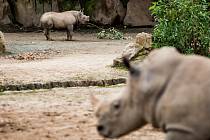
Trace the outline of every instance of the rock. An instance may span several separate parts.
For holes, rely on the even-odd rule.
[[[124,7],[123,6],[122,2],[119,0],[98,0],[95,6],[96,7],[92,14],[92,20],[96,22],[96,23],[105,24],[103,25],[110,24],[118,24],[123,22],[125,15],[126,11]]]
[[[122,58],[125,57],[129,59],[130,60],[140,56],[144,56],[149,53],[149,52],[152,48],[151,49],[152,39],[152,35],[147,33],[142,32],[142,33],[137,34],[136,37],[135,42],[132,42],[130,43],[126,46],[125,47],[121,55],[122,56],[120,56],[113,60],[113,66],[122,66]],[[143,57],[139,57],[141,58]]]
[[[119,67],[123,65],[122,58],[120,57],[118,57],[114,59],[113,62],[113,67]]]
[[[129,43],[124,49],[121,55],[122,56],[120,56],[115,59],[114,58],[113,65],[116,66],[121,66],[122,64],[122,58],[125,57],[126,57],[130,60],[137,55],[139,51],[143,49],[143,46],[138,45],[140,44],[134,43]]]
[[[53,11],[58,11],[58,6],[57,1],[52,1],[52,6],[51,4],[47,2],[41,3],[38,1],[37,0],[35,5],[35,0],[17,0],[15,7],[16,11],[15,15],[17,22],[21,24],[25,27],[39,26],[39,21],[40,17],[44,12]]]
[[[10,8],[8,2],[5,0],[0,0],[0,24],[3,24],[1,25],[6,24],[10,24],[11,22],[10,17],[9,19]]]
[[[139,51],[143,49],[143,46],[138,45],[140,44],[134,43],[129,43],[124,49],[122,53],[122,57],[126,57],[130,60],[136,55],[137,55]]]
[[[35,18],[37,18],[34,7],[33,6],[33,1],[23,0],[17,0],[16,5],[16,16],[15,14],[17,22],[21,24],[25,27],[27,27],[35,25],[35,23],[34,23],[37,19]]]
[[[129,0],[128,4],[127,5],[127,10],[126,15],[124,20],[124,24],[130,26],[143,26],[154,25],[153,19],[149,10],[149,8],[151,5],[152,0]]]
[[[123,4],[121,0],[98,0],[96,1],[92,0],[90,5],[87,1],[86,3],[87,7],[86,6],[87,11],[90,11],[91,20],[97,23],[106,25],[107,24],[111,25],[112,24],[118,24],[123,23],[126,25],[134,26],[138,26],[153,25],[154,23],[149,11],[149,7],[152,0],[129,0],[127,7],[127,13],[126,10],[126,3],[123,7]],[[58,12],[60,8],[60,10],[66,10],[69,8],[66,4],[62,6],[62,3],[68,3],[63,0],[46,0],[43,4],[43,0],[0,0],[0,24],[5,25],[3,24],[8,24],[12,23],[25,26],[26,27],[39,26],[39,19],[41,15],[45,12],[54,11]],[[73,6],[69,6],[73,9],[77,9],[78,5]],[[83,8],[85,2],[80,1],[81,5],[83,2]]]
[[[6,48],[5,49],[6,44],[5,43],[5,39],[3,34],[0,30],[0,54],[5,52]]]
[[[136,37],[136,43],[143,47],[144,48],[148,49],[151,48],[152,42],[152,35],[147,33],[142,32],[142,33],[137,34]]]

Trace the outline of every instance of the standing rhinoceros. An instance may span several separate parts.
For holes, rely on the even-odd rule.
[[[150,123],[157,128],[161,128],[166,134],[166,140],[210,140],[210,59],[203,57],[194,55],[190,56],[181,55],[173,48],[164,48],[152,51],[148,57],[137,67],[132,66],[125,58],[124,62],[129,71],[129,77],[127,81],[127,86],[124,92],[118,96],[107,101],[100,101],[94,97],[92,102],[95,106],[96,112],[96,116],[98,119],[97,129],[100,135],[111,138],[119,137],[144,126],[145,124]]]
[[[59,13],[57,12],[47,12],[42,15],[40,19],[40,21],[41,25],[44,30],[44,35],[45,35],[47,40],[53,40],[50,37],[50,29],[54,28],[59,29],[67,29],[67,40],[72,40],[73,29],[73,25],[77,23],[81,23],[84,24],[88,22],[89,22],[89,16],[84,15],[83,12],[79,11],[66,11],[64,12]]]
[[[5,40],[4,35],[0,30],[0,54],[5,52]]]

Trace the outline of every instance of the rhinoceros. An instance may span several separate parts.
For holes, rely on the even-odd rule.
[[[111,99],[102,101],[93,96],[92,99],[92,103],[95,109],[95,113],[97,120],[97,129],[100,135],[110,138],[116,138],[127,134],[142,127],[147,124],[152,124],[152,127],[159,128],[166,133],[166,140],[210,140],[210,59],[201,56],[193,55],[186,56],[179,53],[173,48],[167,47],[152,51],[144,61],[138,65],[131,65],[125,57],[123,62],[129,71],[129,76],[127,80],[127,84],[124,91]]]
[[[40,21],[41,25],[44,30],[44,35],[45,35],[47,40],[53,40],[50,37],[50,29],[54,28],[59,29],[66,29],[67,31],[67,40],[72,40],[73,30],[73,26],[78,23],[85,24],[88,22],[89,22],[89,16],[84,15],[83,12],[79,11],[66,11],[64,12],[59,13],[57,12],[47,12],[42,15],[40,19]]]
[[[5,41],[3,33],[0,31],[0,54],[5,52]]]

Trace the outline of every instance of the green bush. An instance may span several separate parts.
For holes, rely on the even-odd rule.
[[[209,54],[210,40],[210,13],[208,10],[209,6],[207,0],[159,0],[158,2],[154,2],[150,9],[157,23],[154,29],[153,34],[153,48],[159,48],[165,46],[170,46],[175,47],[181,52],[187,54],[198,54],[206,56],[210,56]]]
[[[85,14],[90,15],[92,15],[92,13],[94,10],[96,6],[97,1],[93,0],[85,0],[85,6],[84,10]]]
[[[102,39],[110,39],[115,40],[113,39],[119,40],[124,39],[124,37],[123,33],[119,31],[114,28],[110,28],[108,29],[104,29],[98,33],[97,34],[97,38]]]

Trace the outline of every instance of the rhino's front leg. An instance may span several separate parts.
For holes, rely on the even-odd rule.
[[[203,140],[198,138],[197,137],[190,133],[183,132],[179,131],[170,131],[168,132],[167,132],[166,136],[166,140]]]
[[[73,25],[68,25],[67,28],[67,41],[68,41],[72,40],[73,30]]]
[[[44,35],[45,35],[47,40],[52,40],[50,37],[50,29],[46,28],[44,30]]]
[[[3,51],[1,52],[5,53],[5,45],[3,45]]]

